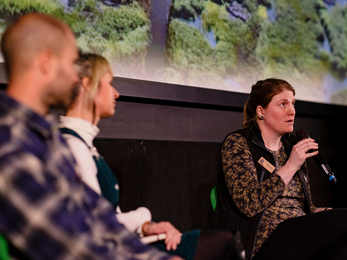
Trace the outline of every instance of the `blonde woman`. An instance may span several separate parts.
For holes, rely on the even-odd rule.
[[[93,54],[81,55],[78,64],[78,68],[80,79],[80,84],[76,86],[72,102],[65,116],[61,117],[61,128],[63,135],[72,151],[79,166],[82,180],[93,189],[97,193],[106,197],[114,206],[117,210],[117,219],[127,228],[132,231],[143,235],[164,234],[166,235],[165,241],[156,245],[159,249],[168,251],[171,254],[180,256],[186,259],[223,259],[227,256],[230,257],[226,259],[242,259],[238,250],[240,246],[238,238],[228,231],[209,231],[193,230],[182,235],[171,223],[165,221],[157,223],[151,222],[151,212],[146,208],[142,207],[130,212],[122,213],[118,205],[119,191],[118,181],[108,166],[99,154],[93,144],[93,140],[99,131],[97,125],[100,119],[111,116],[115,113],[115,100],[119,97],[119,93],[113,88],[111,84],[113,77],[111,66],[106,59],[99,55]]]

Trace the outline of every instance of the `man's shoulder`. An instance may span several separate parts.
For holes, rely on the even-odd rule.
[[[14,114],[10,113],[5,113],[3,109],[0,109],[0,157],[4,158],[11,154],[21,154],[25,152],[37,154],[35,151],[39,149],[42,150],[43,147],[42,142],[38,142],[39,138],[38,139],[31,129],[29,129],[25,122],[18,117]]]
[[[13,134],[13,124],[11,118],[9,118],[9,115],[5,114],[3,110],[0,109],[0,146],[11,141],[11,138]]]
[[[2,121],[0,116],[0,141],[2,139],[8,139],[9,136],[10,138],[11,132],[11,126],[6,124],[3,124],[1,121]]]
[[[16,130],[14,129],[12,125],[8,124],[3,124],[1,116],[0,119],[0,159],[1,161],[6,160],[4,161],[8,160],[9,156],[11,156],[15,154],[24,153],[23,146],[24,145],[20,145],[20,143],[17,138],[14,138]]]

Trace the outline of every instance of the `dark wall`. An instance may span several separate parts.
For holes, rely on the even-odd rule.
[[[110,164],[121,183],[121,206],[124,211],[130,210],[142,205],[150,209],[155,221],[169,220],[183,232],[195,228],[207,228],[213,213],[209,201],[210,190],[216,185],[220,145],[227,134],[242,127],[242,106],[249,95],[191,88],[187,87],[121,79],[113,83],[123,96],[117,102],[117,113],[112,117],[101,121],[99,125],[101,131],[95,143],[99,151]],[[312,159],[308,160],[313,199],[316,206],[325,206],[333,202],[335,206],[346,206],[344,200],[347,181],[345,177],[342,163],[347,156],[344,150],[347,142],[343,137],[344,130],[341,115],[347,112],[346,107],[298,101],[295,129],[305,128],[320,145],[320,152],[332,168],[338,178],[338,185],[332,189],[326,177],[315,164]],[[138,88],[138,97],[128,89]]]
[[[120,181],[120,206],[123,211],[131,210],[143,205],[149,208],[152,212],[154,221],[169,220],[183,232],[196,228],[207,228],[212,213],[209,202],[209,194],[216,182],[219,151],[220,143],[183,142],[161,141],[154,141],[148,140],[140,141],[97,139],[94,143]]]
[[[196,88],[183,86],[121,78],[115,78],[113,84],[121,94],[117,104],[115,115],[99,122],[100,132],[94,144],[105,158],[120,181],[121,187],[120,207],[126,211],[142,206],[149,207],[155,221],[169,220],[183,232],[195,228],[206,228],[213,213],[209,201],[210,190],[216,185],[220,145],[227,134],[241,127],[243,106],[249,95],[245,94]],[[297,114],[295,124],[295,131],[300,128],[305,128],[320,145],[320,152],[336,174],[338,185],[332,189],[327,179],[310,158],[308,161],[313,199],[316,206],[325,206],[331,202],[338,207],[346,206],[347,184],[344,161],[347,157],[346,151],[347,141],[344,137],[345,125],[343,118],[347,113],[347,107],[298,101],[296,108]]]

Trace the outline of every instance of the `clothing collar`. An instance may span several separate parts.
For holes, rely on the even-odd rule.
[[[59,127],[62,128],[68,128],[74,131],[79,135],[80,135],[85,142],[86,142],[89,147],[93,147],[93,141],[99,132],[100,131],[98,127],[94,125],[90,122],[83,119],[74,117],[60,116],[60,122]]]
[[[20,103],[6,94],[5,92],[0,92],[0,110],[6,111],[6,113],[15,117],[24,122],[29,128],[38,132],[46,138],[51,138],[52,134],[52,128],[57,125],[57,121],[54,117],[54,115],[50,115],[43,117],[24,104]]]
[[[264,149],[265,147],[265,145],[263,139],[261,135],[261,132],[259,128],[255,126],[251,126],[250,129],[250,130],[252,134],[252,141],[257,144],[263,147]]]
[[[268,150],[265,146],[264,141],[262,137],[260,129],[254,125],[253,125],[248,129],[250,129],[252,136],[252,142],[253,142],[262,147],[263,149]],[[291,139],[293,139],[293,135],[289,134],[286,134],[281,137],[281,140],[285,148],[286,153],[289,154],[290,154],[291,150],[291,146],[289,140],[290,139],[294,142],[296,141]]]

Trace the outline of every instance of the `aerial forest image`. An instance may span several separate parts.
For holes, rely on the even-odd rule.
[[[24,0],[0,0],[0,35],[5,28],[22,14],[34,11],[49,13],[65,21],[74,30],[79,48],[84,51],[102,54],[112,63],[115,76],[170,83],[196,87],[248,93],[252,85],[258,80],[270,77],[283,78],[293,85],[297,92],[296,98],[302,100],[347,105],[347,0],[186,0]]]

